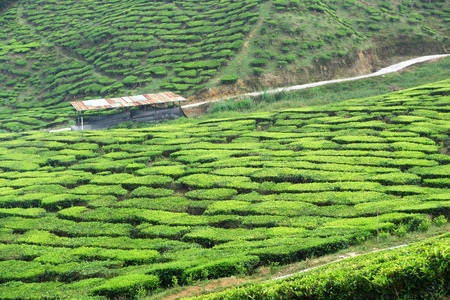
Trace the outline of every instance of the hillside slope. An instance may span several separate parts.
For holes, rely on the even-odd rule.
[[[198,279],[223,277],[243,273],[252,273],[257,266],[298,261],[307,257],[331,253],[374,237],[379,229],[381,235],[403,235],[410,231],[424,231],[450,214],[449,180],[450,80],[446,80],[382,96],[347,101],[332,105],[298,108],[269,113],[250,114],[233,119],[179,120],[170,124],[132,130],[51,133],[44,132],[0,133],[0,290],[0,299],[72,298],[139,297],[150,291],[178,284],[188,284]]]
[[[446,52],[449,42],[449,16],[450,4],[446,1],[369,1],[349,0],[336,3],[329,1],[242,0],[236,1],[179,1],[174,3],[141,1],[55,0],[28,1],[20,0],[0,13],[0,112],[4,117],[18,110],[33,108],[29,114],[43,117],[30,123],[0,125],[7,130],[20,130],[42,122],[56,124],[66,121],[67,117],[55,118],[68,110],[65,101],[171,90],[187,96],[206,97],[220,93],[227,94],[242,90],[250,91],[272,86],[283,86],[317,79],[332,78],[346,73],[349,68],[357,72],[366,72],[378,66],[378,57],[383,59],[398,55],[408,55]]]

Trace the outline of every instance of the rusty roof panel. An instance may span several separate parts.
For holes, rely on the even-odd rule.
[[[138,106],[143,105],[166,103],[182,101],[188,101],[181,96],[175,94],[171,92],[164,92],[166,93],[149,94],[121,97],[116,98],[98,99],[81,101],[71,102],[72,106],[78,111],[115,108],[122,107]]]

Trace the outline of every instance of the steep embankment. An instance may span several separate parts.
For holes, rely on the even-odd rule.
[[[130,1],[67,0],[62,4],[55,0],[26,1],[22,0],[2,12],[0,18],[0,101],[1,129],[17,131],[66,122],[69,111],[66,100],[93,98],[171,90],[181,93],[185,96],[208,97],[253,91],[262,89],[366,73],[386,64],[391,57],[426,54],[445,53],[449,42],[448,22],[450,6],[448,2],[399,1],[395,2],[347,0],[336,3],[329,1],[272,1],[254,0],[193,2],[185,0],[170,4],[164,2]],[[15,114],[16,121],[11,119],[11,113]]]
[[[450,56],[450,54],[442,54],[438,55],[432,55],[419,57],[401,62],[387,67],[377,71],[370,74],[353,77],[323,81],[308,83],[300,85],[288,86],[280,88],[266,90],[258,92],[254,92],[236,95],[232,97],[209,98],[207,101],[203,101],[182,106],[183,110],[189,110],[207,104],[207,103],[225,100],[235,97],[253,97],[268,94],[293,91],[305,89],[319,86],[324,85],[344,82],[351,81],[373,77],[385,75],[391,73],[397,72],[414,65],[421,63],[435,60],[443,58]]]

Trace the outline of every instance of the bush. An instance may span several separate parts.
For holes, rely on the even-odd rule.
[[[117,173],[119,174],[101,175],[94,175],[90,181],[89,183],[91,184],[98,185],[115,185],[119,182],[122,182],[127,179],[134,178],[134,176],[130,174],[124,173]]]
[[[14,216],[18,216],[30,218],[40,218],[45,217],[46,213],[45,209],[41,208],[29,208],[25,209],[21,208],[0,208],[0,218],[5,217]]]
[[[251,190],[259,188],[259,183],[251,182],[250,178],[241,176],[220,176],[208,174],[194,174],[192,175],[186,176],[179,179],[178,182],[192,188],[211,188],[215,187],[222,188],[232,188],[238,190]]]
[[[158,188],[140,187],[130,192],[130,197],[163,197],[172,195],[175,192],[172,190],[160,188]]]
[[[153,262],[160,257],[158,251],[154,250],[142,249],[129,249],[125,250],[119,249],[109,249],[90,247],[77,247],[70,250],[67,254],[69,257],[73,257],[77,259],[89,260],[100,260],[121,261],[127,264],[141,264]]]
[[[379,25],[375,24],[370,24],[367,26],[369,30],[373,31],[377,31],[381,30],[381,27]]]
[[[434,225],[438,227],[440,227],[446,224],[447,224],[448,220],[447,219],[444,215],[440,215],[440,216],[435,218],[433,221]]]
[[[39,168],[39,165],[35,163],[26,161],[12,161],[2,160],[4,161],[0,161],[0,169],[2,169],[10,171],[30,171],[35,170]]]
[[[414,174],[400,172],[396,172],[394,173],[390,173],[375,175],[370,178],[371,181],[377,181],[383,184],[390,185],[415,184],[419,184],[421,179],[420,177]]]
[[[147,292],[155,289],[159,287],[159,279],[156,275],[133,274],[114,277],[108,280],[99,286],[92,289],[91,292],[94,295],[99,295],[106,296],[110,298],[123,297],[130,298],[134,298],[141,297],[145,296]]]
[[[27,61],[22,59],[17,59],[15,63],[19,66],[22,67],[26,65],[27,63]]]
[[[2,271],[0,277],[0,282],[4,282],[13,280],[24,281],[24,282],[31,281],[39,281],[43,279],[46,272],[51,272],[51,268],[40,263],[36,262],[29,262],[13,260],[8,260],[0,262],[0,268]]]
[[[154,174],[172,176],[170,177],[176,178],[189,174],[188,170],[187,170],[186,166],[182,165],[177,165],[159,166],[154,165],[150,168],[143,168],[136,171],[135,174],[141,176]]]
[[[47,230],[51,232],[63,235],[75,237],[96,236],[109,236],[113,237],[122,236],[129,236],[131,231],[134,227],[129,224],[118,224],[95,222],[84,222],[78,223],[73,221],[60,219],[53,217],[42,217],[38,219],[33,219],[13,217],[14,218],[2,219],[2,225],[6,228],[11,228],[20,232],[37,229],[42,230]]]
[[[147,176],[135,177],[127,179],[122,182],[123,186],[127,187],[128,188],[133,189],[137,188],[141,186],[162,187],[169,185],[173,181],[171,177],[167,176],[159,175],[149,175]]]
[[[429,145],[419,144],[407,142],[395,142],[390,144],[390,148],[394,150],[413,151],[421,151],[427,153],[436,153],[438,149],[439,148],[435,145]]]
[[[394,230],[394,234],[399,237],[401,238],[401,237],[405,236],[408,230],[406,225],[401,225],[396,229]]]
[[[161,282],[161,286],[165,287],[172,286],[172,285],[176,286],[179,279],[181,282],[181,277],[185,269],[186,270],[196,263],[189,261],[174,261],[176,262],[171,262],[159,264],[154,264],[147,270],[147,274],[153,274],[159,277]]]
[[[261,68],[257,67],[254,67],[253,69],[253,73],[257,76],[259,76],[265,72],[265,70]]]
[[[238,75],[230,74],[225,76],[220,79],[222,84],[232,84],[236,83],[239,78],[239,76]]]
[[[122,83],[127,86],[131,86],[136,84],[138,78],[135,76],[129,75],[131,76],[125,77],[122,81]]]
[[[69,190],[69,192],[73,194],[86,195],[95,194],[102,195],[106,195],[125,196],[128,192],[127,190],[123,189],[121,185],[94,185],[88,184],[90,185],[82,185],[73,189]]]
[[[69,207],[73,205],[76,201],[80,201],[76,195],[68,194],[57,194],[55,195],[50,195],[44,198],[42,198],[41,203],[42,207],[43,207],[50,210],[59,208],[64,207]]]
[[[259,262],[259,258],[256,256],[244,256],[242,257],[238,256],[205,263],[195,267],[187,269],[182,273],[183,281],[188,283],[193,280],[210,279],[225,277],[241,273],[247,274],[251,274],[256,267],[258,266]]]
[[[144,223],[136,227],[140,230],[140,236],[147,238],[162,238],[177,239],[181,239],[185,234],[190,232],[191,228],[187,226],[177,226],[157,225],[153,225],[146,223]]]
[[[135,162],[133,161],[135,160],[121,160],[113,161],[105,159],[96,159],[96,162],[82,163],[76,164],[69,167],[69,169],[76,170],[84,170],[90,172],[101,172],[106,171],[117,172],[123,172],[128,164]]]
[[[114,205],[116,207],[120,207],[141,208],[146,209],[159,210],[179,212],[184,212],[188,211],[189,207],[191,207],[191,201],[183,197],[172,197],[150,198],[145,198],[142,197],[138,198],[133,198],[125,200],[119,202]]]
[[[81,290],[70,290],[70,284],[65,284],[61,282],[38,282],[26,283],[19,281],[10,281],[0,286],[0,295],[8,295],[9,299],[30,299],[34,298],[37,294],[41,295],[45,295],[49,298],[57,298],[63,295],[67,295],[67,297],[74,297],[72,296]],[[94,279],[97,281],[100,281],[104,279]],[[64,286],[67,289],[65,291]],[[62,294],[66,291],[66,294]]]
[[[185,194],[185,196],[192,199],[207,200],[221,200],[230,199],[238,193],[237,191],[233,189],[217,188],[215,189],[201,189],[190,191]]]
[[[427,219],[420,223],[417,229],[417,231],[422,232],[427,232],[431,225],[431,221],[428,219]]]
[[[253,67],[261,67],[265,66],[268,62],[268,60],[264,58],[258,58],[260,59],[255,59],[251,61],[250,60],[250,65]]]
[[[450,178],[435,178],[433,179],[424,179],[423,181],[424,185],[441,188],[448,188],[446,187],[450,186]]]

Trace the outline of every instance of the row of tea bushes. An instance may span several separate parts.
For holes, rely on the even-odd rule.
[[[407,297],[419,298],[442,297],[448,296],[449,272],[449,234],[413,244],[403,248],[363,255],[327,265],[283,279],[240,287],[217,293],[196,297],[191,299],[263,299],[267,298],[276,299],[302,299],[306,298],[339,299],[358,298],[362,297],[373,299]]]

